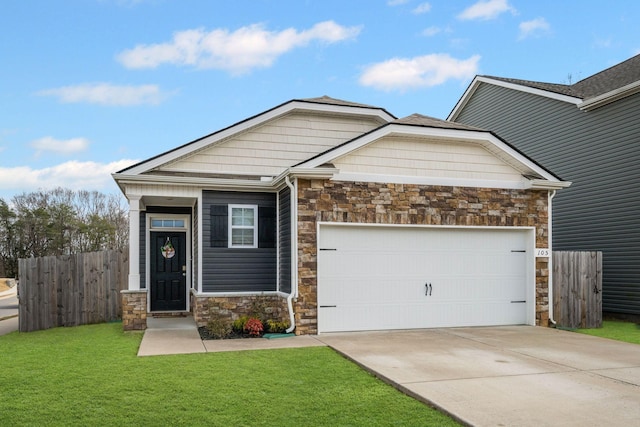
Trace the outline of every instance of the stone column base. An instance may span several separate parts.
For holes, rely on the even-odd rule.
[[[125,290],[121,291],[122,303],[122,312],[123,330],[127,331],[136,330],[145,330],[147,327],[147,291],[143,289],[144,290]]]

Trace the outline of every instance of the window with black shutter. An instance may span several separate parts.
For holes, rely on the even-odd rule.
[[[276,209],[272,207],[259,207],[258,212],[258,243],[260,248],[276,248]]]
[[[211,247],[218,248],[276,248],[277,234],[276,211],[275,207],[258,207],[254,205],[211,205],[210,210],[211,232]],[[250,209],[257,210],[257,215],[249,213]],[[254,240],[257,233],[257,246]]]
[[[210,210],[211,232],[211,247],[222,247],[226,248],[228,245],[228,206],[226,205],[211,205]]]

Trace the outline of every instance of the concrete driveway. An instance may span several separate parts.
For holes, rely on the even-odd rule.
[[[640,346],[553,329],[527,326],[464,328],[403,331],[321,334],[317,338],[404,392],[439,408],[465,423],[476,426],[640,426]]]

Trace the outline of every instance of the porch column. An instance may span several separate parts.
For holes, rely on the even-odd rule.
[[[131,290],[140,290],[140,273],[139,269],[140,263],[140,206],[141,208],[140,196],[129,196],[129,266],[128,289]]]

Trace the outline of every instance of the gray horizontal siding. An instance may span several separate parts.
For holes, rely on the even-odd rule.
[[[603,310],[611,313],[640,314],[640,216],[637,212],[640,198],[640,93],[589,112],[580,111],[575,105],[482,83],[456,121],[491,130],[526,154],[564,179],[574,183],[571,187],[558,192],[553,205],[553,245],[556,250],[599,250],[603,252]]]
[[[203,191],[203,198],[201,244],[200,249],[202,253],[202,292],[261,292],[277,290],[277,257],[276,248],[250,248],[245,249],[233,248],[215,248],[210,245],[211,226],[210,209],[212,205],[247,204],[276,208],[276,193],[227,192]]]
[[[288,187],[279,192],[279,234],[278,238],[279,244],[279,255],[280,263],[279,267],[280,285],[281,292],[291,293],[291,214],[290,191]]]

